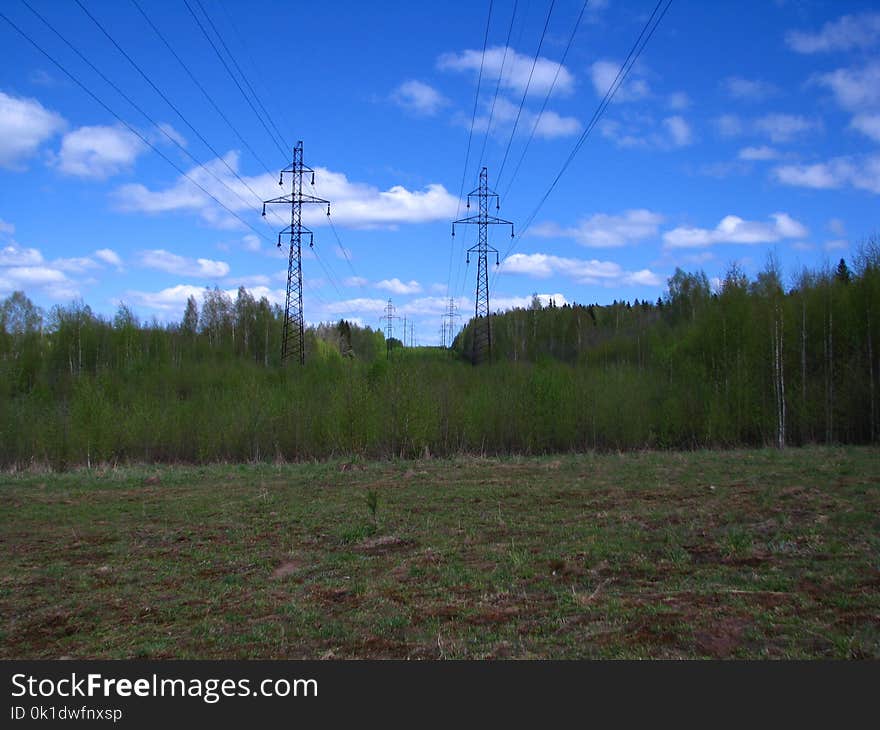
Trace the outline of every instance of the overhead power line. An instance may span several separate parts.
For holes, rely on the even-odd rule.
[[[273,119],[262,103],[259,97],[254,90],[246,75],[239,65],[210,16],[200,0],[195,0],[210,25],[233,64],[250,91],[265,116],[277,135],[277,141],[273,135],[273,140],[280,144],[281,148],[285,150],[288,146],[284,139],[284,135],[279,130]]]
[[[97,103],[177,171],[221,207],[257,235],[267,240],[271,240],[262,232],[245,220],[216,197],[153,144],[148,138],[125,120],[81,81],[35,41],[23,30],[2,12],[0,12],[0,17],[4,20],[39,52],[86,93]],[[133,106],[138,107],[129,100]]]
[[[282,145],[278,143],[272,132],[267,125],[244,90],[223,56],[190,4],[188,0],[184,0],[184,3],[204,36],[212,48],[224,67],[257,118],[267,133],[284,157],[287,157],[288,153]]]
[[[547,32],[552,14],[555,4],[555,0],[551,0],[539,43],[533,61],[523,94],[508,141],[503,158],[498,170],[497,180],[501,180],[505,166],[524,106],[530,87],[534,72]]]
[[[530,214],[502,258],[506,259],[525,234],[540,210],[599,121],[655,32],[672,3],[672,0],[667,0],[661,12],[659,11],[665,0],[658,1],[614,79],[594,112],[590,121],[571,151],[557,174],[538,203]]]
[[[242,144],[259,163],[267,173],[272,174],[268,166],[254,150],[228,118],[185,63],[158,28],[143,9],[137,0],[131,0],[146,21],[168,50],[175,58],[215,111],[223,120]]]
[[[544,99],[540,110],[535,118],[528,138],[523,148],[520,156],[509,181],[502,196],[505,200],[519,171],[528,149],[535,135],[538,126],[557,83],[558,79],[586,10],[589,4],[590,0],[585,0],[568,40],[567,44],[555,72],[553,80]]]

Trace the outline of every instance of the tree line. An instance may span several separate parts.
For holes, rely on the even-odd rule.
[[[868,240],[849,264],[800,273],[787,284],[774,258],[752,281],[734,264],[714,288],[704,273],[675,270],[664,296],[654,302],[616,302],[610,305],[542,305],[536,296],[530,306],[493,315],[493,362],[470,365],[473,322],[467,324],[450,348],[386,348],[383,332],[344,321],[307,328],[307,366],[280,367],[282,309],[241,289],[233,299],[217,288],[205,290],[201,303],[190,296],[181,322],[140,321],[129,307],[121,304],[113,318],[100,317],[81,301],[42,312],[20,291],[0,303],[0,465],[48,463],[56,467],[119,461],[291,460],[346,455],[378,457],[460,453],[536,453],[586,449],[681,448],[876,442],[880,428],[877,399],[880,302],[880,242]]]

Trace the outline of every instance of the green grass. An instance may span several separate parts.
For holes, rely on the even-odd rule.
[[[62,474],[26,472],[0,475],[0,658],[317,658],[610,658],[615,657],[880,658],[880,451],[868,447],[777,451],[644,452],[535,458],[430,460],[399,462],[326,462],[296,465],[156,466],[79,470]]]

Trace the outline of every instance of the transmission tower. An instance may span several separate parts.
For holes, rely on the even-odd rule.
[[[303,174],[311,173],[311,185],[315,185],[315,172],[303,164],[303,143],[299,140],[293,151],[292,165],[280,171],[279,186],[283,186],[283,176],[286,172],[292,176],[292,194],[269,200],[264,202],[262,215],[266,217],[266,205],[280,203],[291,205],[291,224],[278,233],[278,248],[282,247],[282,235],[289,235],[289,260],[286,301],[283,328],[281,360],[282,364],[290,357],[296,357],[301,366],[305,361],[303,301],[302,256],[301,246],[303,235],[307,234],[309,238],[309,246],[313,248],[313,232],[302,224],[302,205],[313,203],[327,205],[327,216],[331,215],[329,201],[303,193]]]
[[[446,311],[441,317],[442,322],[441,331],[443,347],[451,347],[453,343],[454,339],[455,324],[454,322],[456,318],[461,318],[461,316],[457,311],[457,307],[455,304],[454,298],[450,297],[447,306]],[[447,343],[447,332],[448,334],[448,346]]]
[[[391,348],[392,350],[393,328],[393,319],[400,319],[396,314],[396,310],[390,298],[389,298],[385,308],[385,314],[380,319],[386,319],[386,356],[390,358]]]
[[[471,253],[476,253],[478,258],[477,277],[475,300],[475,315],[473,333],[472,362],[476,364],[484,360],[491,361],[492,350],[488,274],[488,255],[490,251],[496,253],[496,267],[499,263],[498,251],[488,243],[488,226],[493,225],[511,225],[511,238],[514,237],[513,222],[489,215],[489,200],[495,198],[496,210],[500,210],[500,200],[498,194],[488,188],[488,170],[484,166],[480,172],[478,188],[468,194],[467,209],[471,208],[471,197],[478,198],[478,214],[454,221],[452,227],[452,236],[455,237],[455,224],[473,224],[478,226],[478,243],[467,250],[467,264]]]

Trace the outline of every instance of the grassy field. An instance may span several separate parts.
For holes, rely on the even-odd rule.
[[[220,465],[208,467],[133,467],[0,475],[0,658],[609,658],[613,657],[880,658],[880,450],[865,448],[817,449],[580,455],[527,459],[463,459],[368,463],[337,461],[297,465]]]

